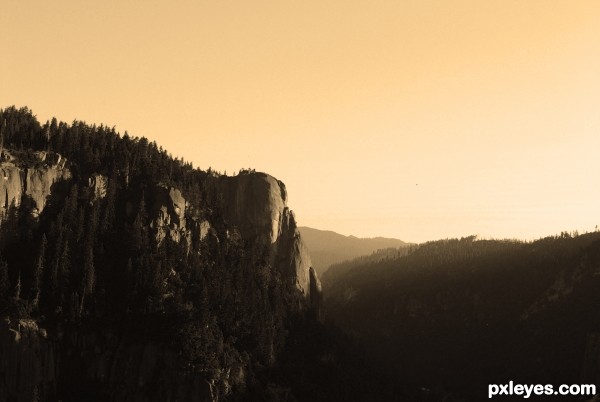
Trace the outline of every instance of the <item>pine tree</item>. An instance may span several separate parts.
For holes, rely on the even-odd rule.
[[[78,196],[79,192],[78,185],[74,184],[71,188],[69,195],[65,201],[64,209],[65,224],[67,228],[73,228],[77,223],[78,215],[78,211],[77,207],[78,203]]]
[[[81,300],[79,312],[80,316],[82,314],[84,305],[84,300],[86,295],[92,295],[94,289],[95,281],[95,272],[94,261],[93,248],[86,244],[84,252],[84,263],[83,288],[81,294]]]
[[[47,295],[52,302],[57,303],[60,291],[59,286],[59,276],[61,260],[61,256],[63,251],[64,233],[63,227],[59,225],[59,230],[54,246],[54,251],[53,262],[51,266],[50,271],[48,275],[48,291]]]
[[[88,221],[88,225],[85,242],[84,241],[83,260],[83,288],[81,292],[81,301],[79,313],[81,315],[83,311],[85,295],[93,295],[96,278],[94,259],[94,253],[95,237],[98,220],[97,204],[92,207]]]
[[[38,307],[39,302],[41,293],[41,288],[43,276],[45,265],[45,255],[47,244],[46,234],[43,234],[37,260],[36,263],[33,276],[33,300],[32,304],[34,309]]]
[[[20,301],[21,299],[21,273],[19,270],[18,275],[17,282],[14,289],[13,297],[13,301],[16,303]]]
[[[141,253],[148,250],[149,246],[149,240],[147,234],[147,229],[145,228],[145,224],[147,220],[147,216],[144,198],[144,194],[142,194],[137,213],[136,217],[133,223],[132,240],[132,247],[135,253]]]
[[[69,288],[71,272],[71,263],[70,248],[68,239],[65,241],[60,255],[58,267],[59,292],[58,305],[60,308],[65,307],[64,302],[66,301],[65,296],[69,294]]]
[[[116,207],[116,194],[117,192],[115,176],[113,174],[113,178],[109,179],[104,210],[102,217],[101,230],[102,233],[109,231],[113,228],[113,223],[115,219]]]
[[[8,270],[8,265],[2,256],[0,256],[0,306],[2,306],[4,302],[7,298],[10,287],[9,275]]]

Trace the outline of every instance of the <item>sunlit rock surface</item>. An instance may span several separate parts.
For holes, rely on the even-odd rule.
[[[2,161],[0,164],[0,206],[5,214],[11,206],[18,207],[21,203],[23,195],[30,197],[33,202],[32,207],[37,215],[42,212],[46,205],[48,197],[51,195],[53,185],[59,181],[66,180],[71,178],[71,172],[66,166],[66,159],[57,154],[49,154],[38,152],[36,155],[39,161],[35,166],[28,167],[20,166],[17,159],[4,151]]]

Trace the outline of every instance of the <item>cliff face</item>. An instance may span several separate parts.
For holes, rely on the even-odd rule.
[[[13,318],[0,321],[0,401],[53,400],[58,396],[73,400],[83,400],[98,396],[117,401],[142,400],[178,400],[203,402],[221,400],[235,389],[244,389],[248,362],[238,357],[234,364],[224,365],[205,375],[192,375],[185,365],[182,356],[163,342],[140,341],[122,329],[115,329],[110,332],[62,322]],[[283,183],[264,173],[255,173],[215,179],[218,203],[209,207],[219,211],[215,214],[199,212],[199,205],[191,205],[179,188],[155,182],[145,183],[145,229],[152,233],[158,246],[167,239],[186,245],[190,253],[193,241],[213,240],[217,246],[233,233],[238,233],[243,239],[268,247],[272,269],[279,271],[282,279],[295,286],[303,295],[305,303],[299,304],[303,310],[308,306],[318,314],[321,302],[321,285],[311,265],[310,257],[297,228],[294,215],[287,205],[287,193]],[[123,199],[123,215],[132,220],[139,211],[132,188],[124,188],[116,198],[114,183],[101,173],[75,177],[65,165],[65,159],[57,155],[40,154],[32,161],[31,154],[3,159],[0,165],[0,202],[5,214],[11,206],[18,206],[27,202],[33,215],[43,212],[54,189],[53,185],[64,180],[74,180],[80,188],[78,202],[88,207],[102,200],[106,203],[111,199]],[[177,277],[177,271],[169,265],[169,274],[162,284]],[[192,335],[214,337],[214,331],[206,335]],[[205,340],[193,339],[202,345]],[[158,297],[168,297],[166,291]]]
[[[243,238],[256,241],[269,247],[271,252],[271,264],[277,269],[302,292],[310,305],[317,306],[320,302],[321,284],[312,266],[310,255],[297,227],[294,213],[287,207],[287,192],[284,184],[270,175],[263,173],[252,173],[231,177],[222,177],[219,181],[220,205],[226,224],[238,230]],[[0,165],[0,205],[5,214],[12,204],[17,208],[25,197],[32,201],[32,213],[36,215],[42,213],[51,194],[53,185],[58,181],[71,179],[71,172],[65,166],[65,159],[57,154],[36,153],[37,167],[24,167],[11,156],[5,153],[4,161]],[[151,190],[152,201],[150,208],[151,226],[155,232],[156,240],[159,244],[167,237],[177,242],[185,241],[189,244],[193,235],[203,240],[211,230],[211,224],[208,220],[186,219],[191,208],[179,189],[159,184]],[[107,190],[107,177],[97,174],[89,177],[87,184],[90,190],[92,201],[105,198]]]
[[[32,208],[34,214],[38,214],[42,212],[46,205],[47,199],[50,195],[54,184],[59,181],[66,180],[71,178],[71,172],[65,166],[65,159],[55,153],[51,159],[44,153],[38,156],[40,164],[36,167],[23,167],[16,164],[13,157],[4,153],[4,161],[0,163],[0,173],[2,176],[0,179],[0,205],[5,213],[11,205],[18,207],[21,203],[23,196],[30,197],[33,203]]]
[[[312,267],[310,256],[297,228],[294,215],[287,205],[287,193],[284,183],[265,173],[251,173],[232,177],[222,177],[219,183],[219,189],[222,196],[220,205],[226,222],[239,230],[242,237],[249,239],[254,238],[261,243],[270,247],[273,266],[280,270],[284,278],[289,279],[303,294],[311,306],[318,308],[320,302],[321,284]]]
[[[294,214],[287,206],[287,192],[284,184],[270,175],[263,173],[251,173],[231,177],[225,176],[219,178],[218,187],[219,208],[227,227],[238,232],[243,239],[254,241],[269,248],[272,266],[276,269],[300,291],[310,306],[319,310],[321,301],[321,283],[313,268],[308,250],[297,227]],[[186,242],[189,250],[193,237],[203,241],[212,231],[213,224],[205,219],[198,218],[195,213],[195,207],[188,202],[179,189],[161,184],[157,184],[150,193],[150,226],[153,230],[156,243],[160,244],[167,238],[177,242]],[[135,205],[129,204],[130,215],[136,213]],[[90,186],[94,186],[98,179],[90,180]]]
[[[157,243],[160,243],[167,237],[176,242],[185,241],[189,244],[191,233],[186,221],[186,210],[189,206],[179,189],[172,187],[161,185],[156,185],[152,192],[152,198],[153,198],[151,215],[152,219],[151,226],[155,231],[155,236]]]
[[[283,225],[289,218],[290,214],[287,208],[287,193],[283,183],[264,173],[254,173],[231,177],[222,177],[220,183],[220,191],[222,195],[222,201],[221,206],[228,223],[235,225],[244,237],[257,237],[263,242],[269,244],[276,244],[282,233]]]
[[[312,266],[309,253],[297,227],[294,214],[287,206],[287,192],[284,184],[270,175],[263,173],[250,173],[232,177],[222,176],[218,183],[219,203],[226,225],[237,230],[244,239],[253,240],[268,247],[271,253],[271,265],[281,272],[282,276],[295,285],[305,297],[310,306],[319,308],[321,299],[321,284]],[[193,236],[198,236],[200,240],[204,239],[210,231],[211,225],[207,220],[186,219],[186,215],[191,216],[191,207],[179,189],[158,184],[152,192],[151,225],[155,232],[155,240],[160,243],[167,237],[177,242],[182,241],[190,242]]]

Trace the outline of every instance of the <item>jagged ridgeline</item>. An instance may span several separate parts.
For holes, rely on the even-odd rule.
[[[294,386],[272,382],[266,373],[282,361],[292,321],[316,325],[320,299],[320,286],[288,205],[284,184],[266,174],[246,170],[233,178],[193,168],[191,164],[174,158],[152,141],[118,134],[113,128],[89,125],[78,121],[68,124],[53,119],[42,126],[28,108],[1,110],[0,222],[0,400],[177,400],[214,401],[253,395],[268,400],[264,395],[287,395]]]

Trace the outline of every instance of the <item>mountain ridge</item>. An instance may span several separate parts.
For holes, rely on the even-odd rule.
[[[265,173],[245,171],[234,177],[196,169],[146,139],[117,134],[113,129],[75,121],[71,125],[53,119],[42,126],[28,108],[0,110],[1,168],[4,173],[0,230],[0,355],[7,357],[0,365],[0,401],[62,400],[172,400],[212,402],[262,395],[268,380],[271,392],[288,392],[290,385],[267,373],[269,368],[279,365],[291,346],[286,345],[287,333],[304,331],[295,321],[318,327],[321,287],[288,205],[285,184]]]
[[[357,237],[352,235],[348,236],[329,230],[323,230],[302,226],[298,228],[310,252],[314,267],[321,278],[332,265],[339,263],[361,256],[370,254],[380,249],[407,247],[410,243],[398,239],[382,237],[364,238]]]

